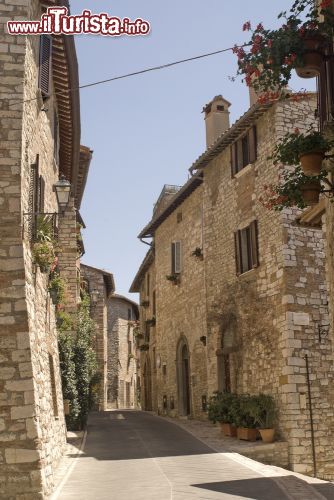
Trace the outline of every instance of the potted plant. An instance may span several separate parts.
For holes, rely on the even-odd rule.
[[[130,353],[128,356],[128,362],[131,363],[129,362],[133,359],[135,359],[135,358],[134,354]]]
[[[203,255],[202,249],[200,247],[196,247],[194,251],[191,254],[191,256],[193,256],[201,260],[203,260],[204,256]]]
[[[278,29],[267,30],[260,22],[253,31],[250,22],[246,22],[243,27],[243,31],[252,31],[251,40],[243,46],[235,46],[234,51],[238,58],[238,74],[243,76],[248,86],[252,86],[257,92],[284,90],[291,78],[293,69],[297,69],[300,77],[309,78],[319,74],[321,64],[324,59],[325,50],[333,35],[333,15],[330,11],[328,1],[323,1],[318,9],[314,0],[296,0],[289,12],[282,12],[278,15],[278,19],[284,19],[284,23]]]
[[[299,166],[294,169],[285,170],[280,177],[280,183],[277,185],[264,185],[264,193],[259,198],[260,203],[266,208],[270,210],[282,211],[284,208],[296,206],[301,209],[317,204],[319,200],[320,193],[324,191],[324,188],[320,182],[326,180],[327,173],[322,171],[320,175],[311,177],[304,174]]]
[[[52,300],[54,304],[58,304],[63,301],[65,294],[65,282],[57,272],[54,272],[50,281],[48,289]]]
[[[239,407],[236,414],[237,434],[238,439],[243,440],[252,441],[256,441],[257,437],[256,421],[253,416],[254,412],[253,406],[255,402],[253,397],[248,395],[239,396]]]
[[[327,140],[322,133],[317,131],[311,130],[305,134],[300,132],[300,131],[297,127],[293,133],[287,133],[276,145],[273,154],[267,159],[272,159],[274,164],[292,165],[301,166],[303,173],[307,176],[313,176],[320,175],[325,154],[329,152],[334,146],[334,141]]]
[[[254,403],[251,407],[251,412],[258,426],[263,442],[268,443],[272,443],[274,439],[275,432],[274,425],[276,418],[277,413],[275,401],[271,395],[263,394],[254,397]]]
[[[234,416],[230,409],[233,407],[234,400],[238,397],[236,395],[226,392],[222,393],[217,391],[210,399],[208,406],[208,418],[214,423],[219,422],[224,436],[236,437],[237,433],[237,429],[234,423]]]
[[[47,241],[43,241],[41,242],[37,242],[33,244],[32,254],[33,254],[34,261],[39,267],[41,272],[46,274],[49,273],[51,265],[54,261],[55,257],[54,248],[52,243]]]
[[[151,318],[146,320],[146,324],[149,326],[150,326],[154,327],[156,324],[156,320],[154,316]]]
[[[150,303],[149,300],[143,300],[140,305],[145,308],[149,307]]]
[[[178,274],[170,274],[172,275],[168,275],[167,274],[166,279],[171,282],[175,285],[179,284],[180,282],[180,275]]]
[[[144,352],[149,350],[149,344],[147,343],[142,344],[139,348],[140,350],[140,351]]]

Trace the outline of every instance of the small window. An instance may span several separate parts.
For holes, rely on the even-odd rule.
[[[231,163],[232,177],[241,170],[248,165],[255,162],[257,158],[257,139],[256,128],[254,125],[246,134],[234,143],[231,147]]]
[[[220,111],[224,111],[225,109],[226,108],[222,105],[217,105],[217,110]]]
[[[182,259],[181,258],[181,242],[177,241],[172,243],[171,248],[171,265],[172,263],[171,270],[172,274],[180,274],[181,272]]]
[[[178,212],[177,215],[177,223],[178,223],[182,222],[183,216],[182,217],[182,212]]]
[[[150,293],[150,274],[147,274],[147,287],[146,291],[147,293],[147,297],[149,297]]]
[[[41,91],[43,97],[48,97],[51,92],[51,69],[52,47],[52,37],[48,35],[43,34],[40,38],[39,66],[39,79],[38,84]]]
[[[236,270],[238,275],[242,274],[254,268],[258,267],[259,263],[258,254],[258,240],[257,221],[253,221],[249,226],[243,229],[237,231],[234,236],[235,238],[236,266]]]
[[[152,298],[152,310],[153,316],[156,316],[156,291],[153,291]]]
[[[128,343],[128,355],[132,354],[132,343],[130,340]]]

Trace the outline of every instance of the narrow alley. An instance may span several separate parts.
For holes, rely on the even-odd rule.
[[[125,411],[93,413],[90,418],[86,443],[83,451],[65,480],[54,496],[52,500],[102,500],[157,499],[161,500],[216,499],[238,499],[275,500],[293,499],[312,500],[328,498],[306,485],[294,495],[282,488],[279,477],[266,477],[224,455],[216,452],[177,425],[145,412]]]

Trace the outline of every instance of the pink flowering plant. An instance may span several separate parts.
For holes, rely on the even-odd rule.
[[[233,50],[238,59],[238,75],[242,75],[247,85],[252,87],[258,92],[269,92],[276,93],[285,88],[291,78],[292,70],[304,66],[303,56],[307,50],[305,40],[312,38],[319,38],[321,44],[325,46],[334,34],[333,25],[334,16],[330,9],[331,0],[323,0],[317,9],[314,0],[296,0],[289,11],[282,12],[278,15],[278,19],[284,19],[284,24],[276,30],[266,30],[261,22],[253,30],[249,21],[244,24],[243,30],[252,32],[251,40],[245,47],[235,46]],[[319,19],[319,14],[323,15],[323,20]]]
[[[273,161],[275,165],[279,164],[288,165],[294,165],[298,166],[300,163],[300,156],[306,154],[314,152],[328,153],[334,146],[334,141],[326,139],[322,133],[314,130],[311,130],[305,133],[300,132],[300,131],[297,127],[294,132],[285,134],[281,140],[276,144],[272,155],[268,159]]]
[[[263,195],[259,198],[259,202],[268,210],[282,211],[285,208],[294,206],[304,210],[308,205],[303,196],[303,190],[312,185],[319,185],[319,193],[323,192],[324,188],[320,181],[325,181],[327,173],[324,171],[319,174],[321,175],[309,177],[304,174],[299,166],[292,170],[286,168],[280,176],[278,185],[264,185],[264,190]]]

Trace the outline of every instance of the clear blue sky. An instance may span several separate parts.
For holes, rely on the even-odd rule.
[[[82,207],[82,214],[87,226],[84,235],[86,254],[83,261],[88,264],[109,270],[114,273],[118,293],[126,294],[148,248],[137,239],[138,233],[151,218],[153,205],[164,184],[182,184],[186,181],[190,165],[205,149],[205,134],[202,107],[216,95],[221,94],[231,102],[231,123],[248,109],[248,89],[239,81],[232,83],[228,77],[234,75],[237,69],[235,56],[229,52],[171,68],[81,91],[82,143],[95,151]],[[98,36],[76,36],[81,84],[107,78],[224,48],[246,40],[249,36],[241,31],[243,23],[249,20],[254,23],[262,22],[270,28],[277,24],[276,13],[291,6],[292,0],[271,1],[267,0],[169,0],[165,2],[154,0],[116,0],[112,2],[105,0],[72,0],[71,5],[72,13],[80,13],[85,7],[97,13],[106,12],[118,17],[143,18],[150,21],[152,29],[150,36],[113,38]],[[297,88],[305,87],[306,80],[296,78],[291,85]]]

